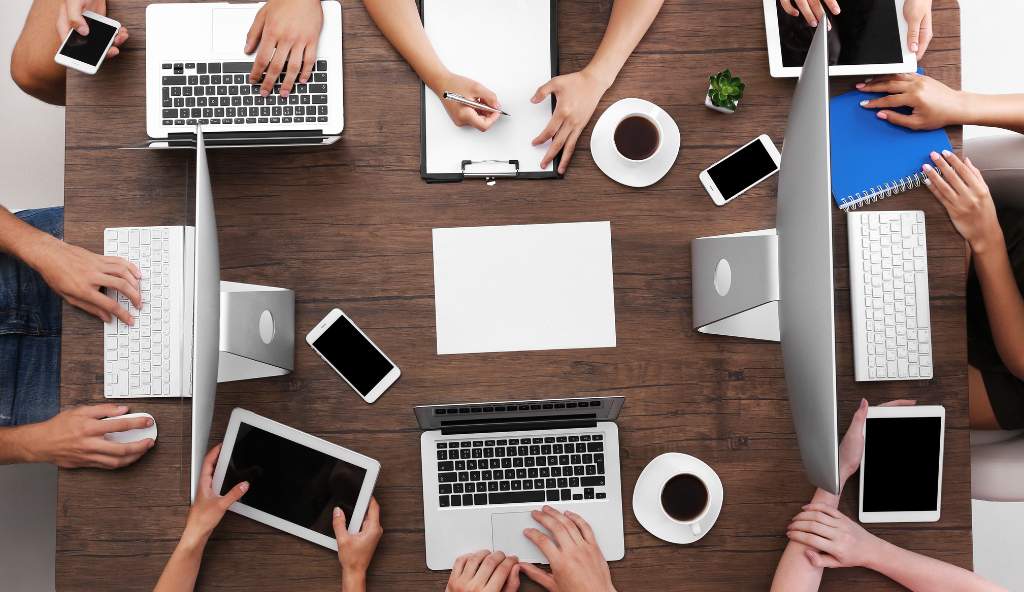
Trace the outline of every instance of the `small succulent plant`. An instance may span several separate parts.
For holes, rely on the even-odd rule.
[[[708,106],[729,112],[735,111],[744,92],[745,86],[741,79],[733,76],[730,70],[726,69],[709,77],[710,84],[707,96],[710,103]]]

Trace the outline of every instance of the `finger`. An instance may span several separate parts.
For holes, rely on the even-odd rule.
[[[952,207],[956,197],[954,190],[948,184],[931,165],[925,164],[922,167],[925,174],[925,178],[924,183],[943,206],[948,210]]]
[[[897,94],[903,93],[910,87],[910,81],[901,78],[889,77],[890,78],[873,79],[869,82],[857,83],[856,88],[864,92],[874,93]]]
[[[502,562],[497,565],[483,587],[483,592],[500,592],[506,588],[506,583],[509,578],[512,571],[518,563],[518,558],[514,556],[508,556],[503,558]]]
[[[120,458],[127,457],[138,457],[147,451],[154,445],[154,441],[149,438],[134,442],[124,443],[119,443],[110,441],[103,438],[95,438],[90,444],[91,451],[94,453]]]
[[[547,166],[561,150],[565,143],[571,131],[569,125],[566,124],[561,127],[549,146],[545,154],[540,163],[542,168]]]
[[[815,534],[825,539],[831,540],[835,537],[836,529],[832,527],[817,521],[808,521],[803,520],[791,522],[787,527],[787,531],[797,531]]]
[[[871,109],[894,108],[908,106],[909,95],[901,94],[892,94],[875,99],[868,99],[860,101],[860,106],[867,109]]]
[[[819,551],[829,553],[833,552],[835,548],[832,542],[820,536],[800,531],[792,530],[794,531],[787,531],[786,536],[791,540],[803,544]]]
[[[494,108],[500,108],[500,103],[496,94],[487,87],[479,83],[474,83],[471,88],[471,91],[477,100]]]
[[[506,558],[505,554],[500,551],[493,551],[486,555],[483,559],[470,583],[474,589],[482,589],[487,584],[495,570]]]
[[[81,35],[86,37],[89,33],[89,28],[87,23],[81,13],[82,9],[80,0],[66,0],[65,4],[67,12],[67,16],[70,26],[76,30]]]
[[[802,521],[806,522],[815,521],[830,526],[835,526],[838,521],[834,518],[823,512],[812,510],[807,510],[799,513],[792,519],[791,523]]]
[[[965,157],[965,161],[967,164],[977,177],[980,181],[984,182],[984,178],[981,172],[973,163],[969,157]]]
[[[206,454],[203,461],[201,472],[202,475],[209,475],[212,477],[217,459],[218,459],[220,451],[222,447],[222,443],[219,443],[210,449]]]
[[[817,19],[812,8],[807,0],[797,0],[797,5],[807,24],[813,27],[817,27]]]
[[[142,278],[142,271],[133,263],[120,257],[112,256],[107,256],[102,259],[108,264],[127,269],[130,275],[134,276],[137,280]]]
[[[821,4],[820,0],[809,0],[808,2],[816,20],[815,27],[817,23],[826,18],[825,14],[825,10]]]
[[[932,160],[936,167],[940,172],[943,178],[955,192],[959,195],[966,193],[967,189],[965,184],[951,164],[943,155],[933,151],[930,155]]]
[[[105,263],[102,268],[101,272],[110,275],[120,277],[126,281],[135,288],[139,289],[139,279],[135,277],[127,266],[115,263]]]
[[[111,322],[112,316],[101,308],[90,303],[67,295],[68,302],[74,306],[81,309],[89,314],[98,318],[107,323]]]
[[[593,544],[597,544],[595,536],[591,527],[583,517],[571,511],[566,511],[565,516],[577,527],[584,541]]]
[[[287,66],[284,79],[281,85],[280,93],[282,97],[287,96],[291,91],[301,69],[303,61],[303,46],[295,45],[292,49],[287,62]]]
[[[812,565],[817,568],[835,568],[842,567],[842,564],[830,555],[816,551],[812,549],[805,549],[805,555]]]
[[[474,109],[470,107],[464,107],[459,109],[459,118],[463,124],[468,125],[482,132],[487,131],[492,124],[478,112]]]
[[[932,18],[931,10],[926,11],[920,28],[919,43],[919,48],[916,53],[919,60],[923,57],[933,37]]]
[[[453,565],[450,576],[450,581],[455,581],[461,576],[464,571],[465,564],[471,554],[465,554],[457,557]]]
[[[467,558],[463,571],[464,574],[475,575],[481,564],[490,553],[488,550],[481,550],[474,553]]]
[[[832,14],[836,15],[840,14],[841,10],[837,0],[824,0]]]
[[[120,54],[120,50],[116,47],[113,46],[108,49],[106,56],[107,58],[111,58],[115,57]]]
[[[114,39],[113,44],[114,48],[119,47],[125,43],[129,37],[129,33],[127,27],[121,27],[118,32]]]
[[[128,406],[109,403],[104,404],[90,405],[77,408],[76,412],[84,416],[99,419],[110,417],[116,417],[124,414],[129,410]]]
[[[247,34],[244,50],[244,54],[251,54],[257,47],[262,35],[266,16],[266,4],[257,13]],[[253,70],[250,74],[250,79],[257,80],[259,75],[263,73],[263,69],[256,70],[257,63],[254,62],[254,66]]]
[[[332,525],[335,533],[336,539],[339,543],[347,539],[350,535],[347,529],[346,517],[344,511],[339,507],[335,507],[332,514]]]
[[[545,128],[532,141],[532,145],[537,146],[553,138],[562,126],[564,119],[564,115],[556,112],[552,116]]]
[[[519,567],[522,573],[535,582],[550,592],[557,590],[557,585],[553,577],[547,572],[530,563],[518,563]]]
[[[90,426],[87,432],[91,435],[101,436],[106,434],[126,431],[134,429],[142,429],[151,426],[153,422],[151,418],[143,416],[130,418],[114,419],[98,422]]]
[[[550,562],[560,554],[558,548],[555,544],[549,537],[537,529],[531,528],[526,528],[523,533],[544,555]]]
[[[945,159],[952,167],[956,172],[958,176],[964,183],[965,187],[974,179],[974,173],[956,154],[948,150],[943,150],[942,154]]]
[[[559,167],[559,173],[564,174],[572,158],[578,139],[582,133],[582,129],[575,129],[570,135],[563,149]]]
[[[791,16],[796,17],[800,16],[800,12],[797,8],[793,6],[791,0],[780,0],[780,5],[785,12]]]
[[[98,290],[86,297],[88,302],[98,307],[109,315],[115,316],[126,324],[130,326],[134,325],[134,320],[128,310],[121,306],[113,299],[103,294]]]
[[[117,291],[126,296],[137,309],[141,309],[141,295],[138,289],[119,276],[102,273],[98,273],[95,282],[98,286],[109,288]]]
[[[367,512],[364,518],[363,524],[360,530],[361,532],[365,531],[369,528],[380,525],[380,507],[375,497],[371,497]]]
[[[829,505],[815,502],[817,503],[806,504],[802,509],[808,511],[814,511],[821,512],[840,521],[846,517],[837,509]]]
[[[910,129],[921,129],[923,125],[919,116],[913,115],[908,115],[895,111],[884,110],[876,112],[877,117],[896,125]]]
[[[915,10],[906,16],[908,29],[907,42],[907,48],[916,55],[920,48],[920,28],[924,17]]]
[[[249,489],[250,485],[246,480],[237,484],[223,496],[219,501],[222,508],[226,510],[233,504],[241,499]]]
[[[261,40],[254,59],[253,69],[250,73],[250,82],[253,84],[259,84],[261,80],[265,80],[265,74],[271,60],[275,54],[274,41],[270,39],[261,39]]]
[[[315,40],[309,44],[303,54],[303,58],[301,70],[299,76],[300,83],[308,83],[311,79],[312,75],[312,71],[316,61],[316,50],[317,44]]]
[[[552,79],[537,89],[531,99],[532,103],[536,104],[541,102],[553,92],[555,88],[554,81],[556,79]]]
[[[58,10],[57,25],[58,37],[63,41],[68,35],[72,28],[70,23],[68,20],[67,7],[62,1]]]
[[[266,96],[272,92],[277,81],[283,70],[288,54],[290,50],[290,46],[277,45],[271,60],[262,83],[260,91],[261,95]]]
[[[533,511],[531,514],[535,521],[541,524],[549,531],[560,548],[563,549],[575,541],[566,526],[555,516],[547,511],[550,506],[545,506],[543,511]]]
[[[881,404],[880,407],[905,406],[911,406],[916,405],[917,401],[909,399],[898,399],[896,400],[892,400]]]
[[[513,565],[501,591],[504,592],[517,592],[520,587],[520,574],[521,568],[520,564],[517,563]]]

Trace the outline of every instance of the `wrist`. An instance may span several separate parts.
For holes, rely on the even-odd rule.
[[[870,534],[871,539],[871,543],[868,551],[863,561],[861,562],[861,566],[879,573],[885,574],[887,570],[887,562],[894,559],[894,554],[902,549]]]
[[[999,252],[999,246],[1005,248],[1005,240],[1001,228],[997,222],[981,232],[978,237],[972,237],[968,242],[971,248],[972,256],[975,259],[983,259],[991,255]]]
[[[451,76],[451,72],[441,65],[439,65],[428,69],[421,78],[426,86],[436,95],[440,97],[449,89],[445,88]]]
[[[52,462],[52,459],[41,450],[35,448],[29,443],[42,441],[42,438],[38,438],[33,434],[38,431],[39,423],[22,426],[3,428],[0,432],[0,464],[13,464],[43,462]]]
[[[956,91],[956,105],[953,116],[953,121],[946,122],[948,126],[957,124],[968,125],[980,125],[982,108],[981,107],[982,97],[978,94],[960,90],[962,91]]]
[[[11,253],[30,267],[38,271],[44,265],[47,258],[53,250],[63,244],[60,240],[45,232],[32,228],[15,239],[11,249]]]
[[[342,576],[342,592],[360,592],[365,590],[366,576],[365,570],[343,567]]]
[[[592,60],[581,72],[587,77],[593,80],[600,85],[602,92],[606,92],[614,82],[618,72],[617,69],[596,60]]]
[[[182,535],[177,548],[186,554],[197,553],[201,554],[211,534],[210,532],[203,532],[186,526],[185,530]]]

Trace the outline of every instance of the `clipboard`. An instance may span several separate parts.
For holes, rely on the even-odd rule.
[[[448,119],[441,102],[425,84],[421,84],[421,177],[428,182],[457,182],[469,178],[493,179],[497,178],[538,179],[561,178],[557,171],[560,153],[547,169],[540,169],[539,161],[548,148],[548,143],[533,148],[531,141],[545,126],[554,110],[556,100],[551,96],[538,106],[528,102],[537,88],[558,74],[557,0],[418,0],[418,8],[427,34],[442,60],[452,71],[478,81],[497,93],[510,117],[502,116],[485,134],[469,127],[459,128]],[[500,68],[487,61],[487,52],[473,51],[482,45],[469,37],[496,34],[482,20],[474,27],[460,26],[460,20],[465,21],[489,10],[487,4],[493,4],[493,13],[506,13],[512,22],[503,31],[521,31],[541,14],[547,19],[536,33],[544,38],[546,45],[529,45],[529,34],[508,34],[505,39],[520,43],[507,51],[494,50],[491,57],[503,57],[507,63]],[[467,64],[469,60],[479,60],[478,65]],[[527,59],[520,59],[522,53],[528,53]],[[463,32],[467,39],[457,38]],[[502,85],[510,85],[503,92]]]

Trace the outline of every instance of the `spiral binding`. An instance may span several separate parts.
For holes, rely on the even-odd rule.
[[[922,171],[905,177],[896,179],[843,198],[840,203],[840,208],[846,211],[851,211],[883,199],[909,191],[922,185],[926,178]]]

